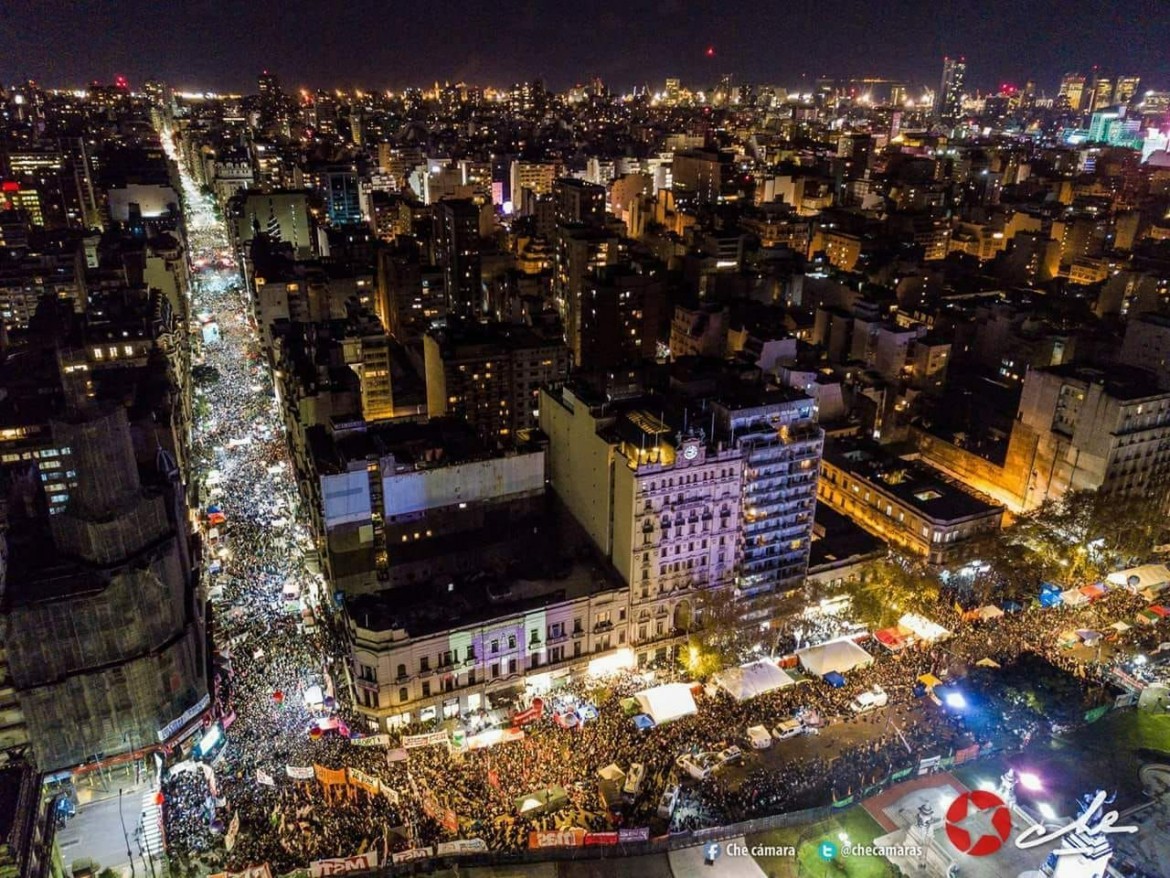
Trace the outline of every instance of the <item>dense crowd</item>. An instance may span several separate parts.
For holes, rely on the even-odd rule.
[[[678,780],[677,755],[745,744],[744,731],[753,724],[772,728],[801,708],[844,722],[856,693],[878,684],[890,695],[890,709],[847,721],[864,727],[854,741],[801,760],[747,758],[744,765],[696,784],[688,782],[672,828],[683,829],[776,813],[852,795],[925,754],[974,743],[1014,746],[1030,731],[995,718],[975,729],[945,711],[917,709],[914,688],[920,675],[958,673],[982,657],[1006,666],[1028,651],[1079,675],[1105,668],[1105,658],[1074,656],[1055,639],[1062,628],[1106,628],[1112,620],[1132,617],[1143,601],[1122,592],[1053,620],[1055,611],[1030,610],[985,622],[962,621],[953,609],[940,608],[935,620],[956,632],[946,643],[889,653],[874,644],[875,664],[849,674],[849,685],[836,689],[816,680],[740,703],[723,694],[699,696],[699,713],[648,731],[638,731],[619,703],[647,684],[642,674],[621,674],[601,682],[570,682],[554,696],[597,704],[598,717],[570,731],[544,721],[529,727],[523,740],[462,753],[439,746],[411,749],[406,760],[389,761],[387,748],[355,746],[344,732],[366,733],[369,727],[348,705],[345,640],[306,552],[310,545],[269,373],[237,274],[228,263],[226,235],[206,199],[187,181],[188,243],[197,268],[192,289],[194,314],[217,330],[205,333],[200,358],[216,377],[197,387],[204,414],[197,425],[195,455],[212,504],[223,517],[207,550],[216,649],[214,714],[227,726],[227,744],[212,762],[214,777],[173,759],[162,785],[167,848],[180,861],[232,868],[267,861],[276,873],[317,859],[377,849],[384,854],[454,838],[482,838],[492,850],[527,846],[529,830],[575,826],[598,830],[621,825],[667,827],[654,812],[663,787]],[[641,761],[648,771],[638,800],[612,813],[599,794],[598,770],[613,762],[624,766]],[[358,768],[396,793],[392,796],[292,779],[284,767]],[[552,813],[522,818],[514,802],[526,793],[558,784],[568,792],[568,805]],[[838,631],[831,619],[795,622],[776,642],[782,650],[822,640]],[[1136,628],[1118,635],[1118,650],[1143,649],[1151,633]],[[331,732],[310,736],[310,728],[322,718],[341,722]],[[240,828],[227,852],[228,828],[238,816]]]

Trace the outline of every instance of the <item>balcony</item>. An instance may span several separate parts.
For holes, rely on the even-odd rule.
[[[608,620],[602,620],[604,621],[599,621],[594,624],[593,629],[594,633],[598,633],[610,631],[614,628],[612,621]]]

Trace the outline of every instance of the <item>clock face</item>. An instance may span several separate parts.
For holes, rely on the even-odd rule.
[[[688,460],[692,460],[696,458],[698,454],[698,448],[694,445],[689,445],[684,448],[683,453],[684,458]]]

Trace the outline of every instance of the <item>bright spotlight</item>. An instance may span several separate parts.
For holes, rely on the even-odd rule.
[[[1044,819],[1050,821],[1054,821],[1058,816],[1050,804],[1046,803],[1039,803],[1037,807],[1039,812]]]
[[[946,694],[945,699],[947,706],[958,709],[966,708],[967,704],[965,697],[960,692],[951,692]]]
[[[1019,775],[1019,782],[1026,790],[1033,791],[1038,791],[1044,789],[1040,779],[1035,773],[1025,772]]]

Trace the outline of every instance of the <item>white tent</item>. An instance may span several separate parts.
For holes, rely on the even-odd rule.
[[[1147,589],[1159,590],[1170,583],[1170,568],[1163,564],[1150,564],[1111,573],[1107,577],[1107,582],[1114,586],[1126,587],[1135,592]]]
[[[993,605],[985,605],[977,611],[979,618],[983,620],[1002,617],[1004,613],[1001,609]]]
[[[1070,589],[1061,593],[1062,602],[1066,605],[1074,607],[1089,603],[1089,598],[1078,589]]]
[[[872,657],[864,650],[850,639],[838,639],[802,649],[796,653],[802,667],[811,674],[822,676],[834,671],[844,674],[858,667],[866,666],[872,663]]]
[[[747,700],[768,692],[794,685],[792,678],[772,661],[762,660],[720,672],[714,676],[714,681],[734,698],[739,701]]]
[[[912,613],[906,613],[899,620],[899,626],[909,630],[920,640],[930,642],[944,639],[950,635],[949,631],[943,627],[922,616]]]
[[[672,683],[659,686],[637,693],[635,697],[643,713],[648,715],[659,725],[696,713],[697,709],[689,685],[685,683]]]

